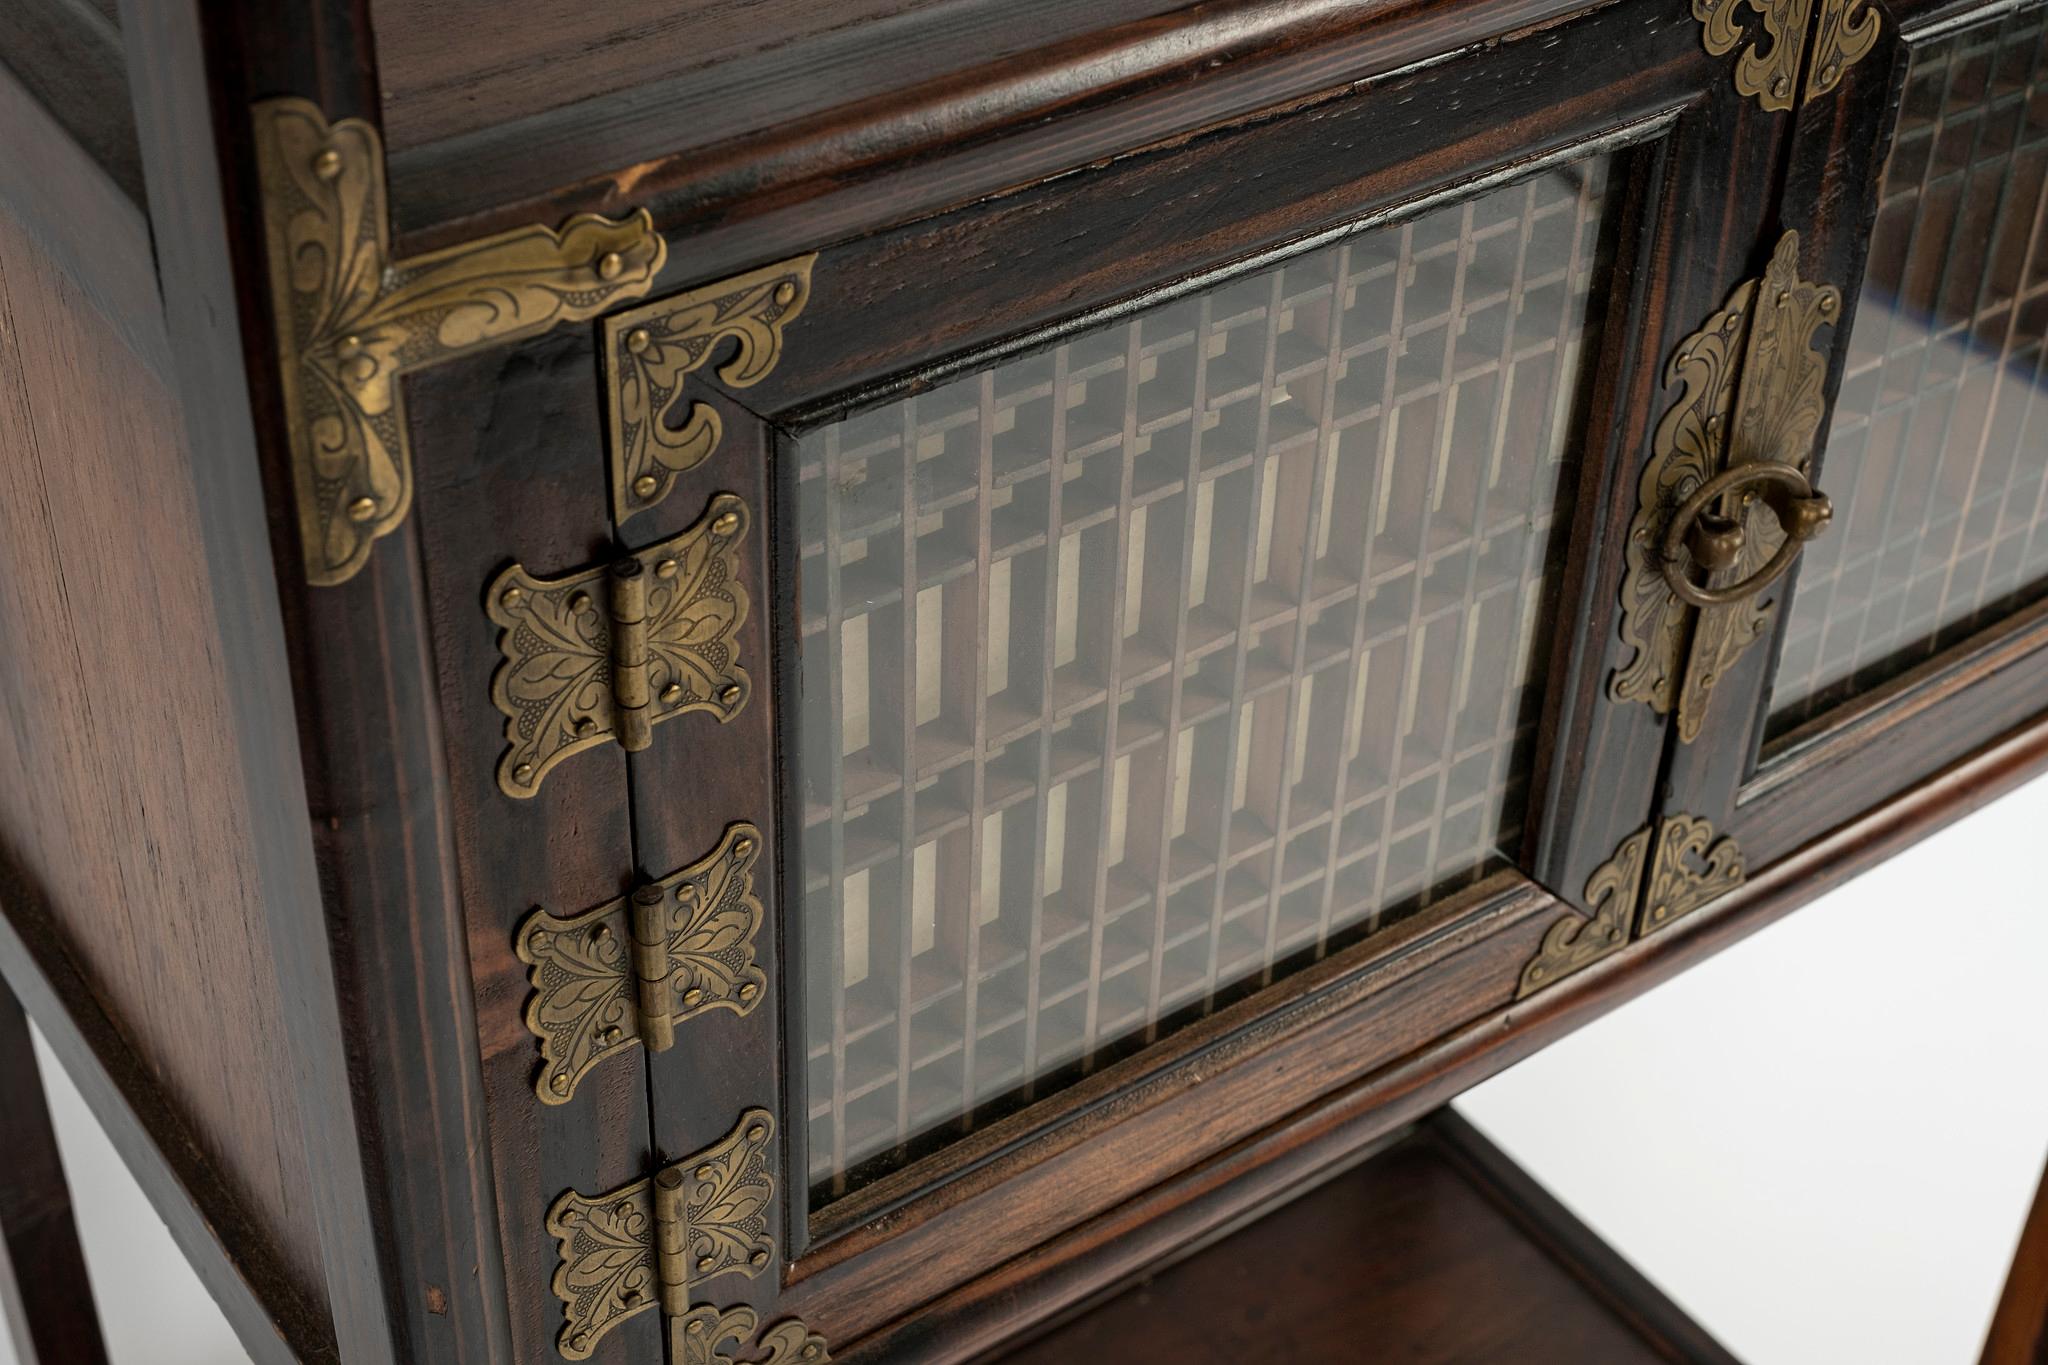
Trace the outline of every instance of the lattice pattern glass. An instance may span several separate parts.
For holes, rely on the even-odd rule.
[[[2048,590],[2048,403],[2043,403],[2044,339],[2048,334],[2048,20],[2038,8],[1928,44],[1914,58],[1897,134],[1881,183],[1881,206],[1821,480],[1837,506],[1835,526],[1804,552],[1774,685],[1771,731],[1779,734],[1904,671]]]
[[[800,442],[802,707],[810,1173],[823,1201],[1101,1063],[1499,867],[1519,837],[1552,570],[1562,543],[1607,166],[1589,161],[1379,230],[809,434]]]

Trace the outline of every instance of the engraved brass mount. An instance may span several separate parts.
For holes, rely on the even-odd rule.
[[[539,1099],[552,1105],[568,1102],[582,1077],[604,1059],[640,1044],[657,1053],[673,1046],[676,1024],[721,1007],[744,1017],[760,1002],[766,984],[755,943],[765,915],[752,880],[763,849],[756,826],[736,822],[711,854],[674,874],[636,889],[632,895],[567,919],[537,910],[520,927],[516,946],[534,988],[525,1015],[527,1026],[540,1040],[543,1061],[535,1083]]]
[[[1831,506],[1809,483],[1807,469],[1824,408],[1825,357],[1814,336],[1840,316],[1840,291],[1798,278],[1798,234],[1783,236],[1764,277],[1737,287],[1725,307],[1679,346],[1669,366],[1666,382],[1682,386],[1682,396],[1658,426],[1652,458],[1644,469],[1626,551],[1620,631],[1633,656],[1610,680],[1610,696],[1619,701],[1640,700],[1661,714],[1675,713],[1681,740],[1694,741],[1704,724],[1714,686],[1765,631],[1775,604],[1759,597],[1830,522]]]
[[[1741,48],[1734,74],[1736,89],[1770,112],[1793,110],[1799,98],[1812,100],[1838,87],[1847,70],[1875,47],[1882,21],[1865,0],[1818,0],[1818,18],[1814,0],[1692,0],[1692,14],[1703,26],[1703,43],[1709,54],[1720,58]],[[1746,7],[1755,11],[1762,32],[1754,35],[1745,33],[1741,13]],[[1799,93],[1798,80],[1803,60],[1809,63],[1803,97]],[[1809,29],[1814,37],[1810,57],[1806,48]]]
[[[315,104],[285,97],[256,104],[254,117],[280,378],[300,531],[308,578],[314,585],[339,585],[362,569],[375,539],[398,529],[412,497],[411,455],[400,380],[406,373],[490,346],[534,336],[645,294],[665,262],[666,246],[644,209],[619,222],[589,214],[573,216],[558,230],[534,225],[396,262],[390,257],[383,148],[375,126],[353,118],[330,124]]]
[[[1554,922],[1546,933],[1538,954],[1524,967],[1516,997],[1522,999],[1624,947],[1632,939],[1654,933],[1740,885],[1746,876],[1742,853],[1732,837],[1715,838],[1711,824],[1706,819],[1679,814],[1637,831],[1590,877],[1585,895],[1594,912],[1590,917],[1574,911]]]
[[[718,376],[728,387],[750,387],[770,374],[780,359],[784,327],[800,314],[810,297],[813,254],[674,295],[605,319],[603,330],[613,511],[618,525],[666,498],[678,475],[700,465],[716,451],[723,434],[717,410],[702,402],[685,403],[685,377],[702,367],[727,337],[738,342],[733,357],[717,369]],[[679,410],[685,414],[679,425],[669,421]]]
[[[777,1251],[769,1220],[775,1184],[772,1168],[775,1122],[767,1109],[747,1109],[725,1139],[647,1178],[590,1198],[571,1189],[556,1200],[546,1224],[557,1241],[559,1262],[551,1284],[566,1313],[557,1348],[570,1361],[589,1358],[602,1336],[620,1323],[658,1305],[669,1322],[675,1360],[710,1364],[732,1359],[719,1348],[727,1340],[744,1346],[759,1321],[750,1309],[721,1310],[691,1304],[691,1295],[703,1285],[729,1275],[756,1278],[773,1265]],[[770,1328],[753,1347],[770,1351],[769,1361],[826,1362],[825,1342],[792,1319]]]
[[[497,769],[500,788],[514,798],[531,798],[550,769],[574,753],[615,739],[630,752],[650,747],[653,725],[699,710],[728,723],[744,709],[752,684],[738,661],[736,637],[749,612],[750,598],[740,579],[738,549],[750,526],[747,505],[736,495],[719,494],[699,521],[679,535],[603,565],[555,579],[538,579],[516,563],[498,574],[487,591],[487,614],[500,628],[503,659],[492,680],[492,701],[506,717],[507,748]]]

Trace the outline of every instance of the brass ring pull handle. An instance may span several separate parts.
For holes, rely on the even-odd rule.
[[[1758,461],[1737,465],[1699,486],[1678,508],[1664,534],[1661,545],[1663,576],[1680,600],[1701,608],[1730,605],[1758,594],[1785,573],[1808,542],[1823,532],[1832,518],[1832,506],[1827,496],[1817,493],[1802,470],[1785,462]],[[1770,486],[1766,495],[1786,538],[1770,561],[1751,577],[1725,588],[1707,588],[1695,584],[1682,572],[1685,559],[1697,562],[1711,573],[1725,569],[1737,562],[1746,537],[1740,520],[1707,511],[1723,495],[1758,485]]]

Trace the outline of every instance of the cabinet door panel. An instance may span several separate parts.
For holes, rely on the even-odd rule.
[[[647,477],[618,536],[648,546],[731,492],[758,513],[743,570],[758,614],[739,639],[755,688],[730,725],[663,732],[630,762],[639,872],[663,878],[742,819],[769,833],[764,1009],[688,1021],[650,1063],[655,1148],[672,1161],[721,1138],[748,1104],[777,1108],[775,1210],[794,1267],[707,1286],[709,1299],[797,1315],[836,1343],[924,1313],[941,1297],[1543,984],[1528,971],[1562,939],[1599,954],[1628,941],[1636,902],[1595,875],[1650,818],[1667,718],[1609,689],[1631,652],[1616,627],[1626,543],[1669,351],[1768,248],[1763,217],[1787,122],[1744,95],[1689,13],[1634,0],[1093,165],[929,219],[887,220],[801,260],[695,286],[687,297],[793,310],[731,351],[695,351],[683,387],[719,414],[723,441],[669,478]],[[688,446],[679,405],[659,443]]]
[[[1770,653],[1758,649],[1723,681],[1732,698],[1701,742],[1673,755],[1665,802],[1706,815],[1738,841],[1752,868],[1783,855],[2026,721],[2048,671],[2048,407],[2040,402],[2048,244],[2048,15],[2040,7],[1922,18],[1906,5],[1835,91],[1800,109],[1781,213],[1802,235],[1802,272],[1844,289],[1843,316],[1830,345],[1827,418],[1815,447],[1816,484],[1833,499],[1834,519],[1775,592]]]

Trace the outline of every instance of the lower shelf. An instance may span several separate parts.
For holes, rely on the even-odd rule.
[[[1734,1358],[1508,1158],[1450,1110],[1442,1110],[1359,1166],[1088,1308],[1004,1358],[1007,1365],[1062,1365],[1074,1361],[1172,1361],[1179,1365],[1237,1365],[1250,1360],[1397,1360],[1406,1365],[1563,1365],[1689,1362],[1734,1365]]]

